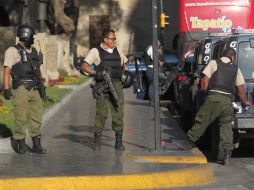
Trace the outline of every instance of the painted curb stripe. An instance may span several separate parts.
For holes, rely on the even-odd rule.
[[[85,176],[63,177],[55,177],[33,178],[4,178],[0,179],[0,190],[83,190],[87,189],[92,190],[110,190],[117,189],[121,190],[136,189],[168,188],[188,186],[202,185],[210,183],[213,181],[213,168],[207,164],[203,164],[193,168],[167,172],[160,172],[143,174],[127,175],[103,176]]]
[[[206,157],[196,148],[191,149],[192,155],[188,156],[160,156],[162,155],[154,156],[134,156],[133,158],[137,160],[150,161],[150,162],[163,163],[187,163],[185,164],[191,163],[195,163],[206,164],[207,162],[207,161]]]

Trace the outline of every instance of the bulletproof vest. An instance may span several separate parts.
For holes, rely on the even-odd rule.
[[[13,66],[11,70],[11,75],[13,79],[13,80],[28,79],[33,79],[35,76],[35,71],[33,70],[40,69],[40,66],[41,62],[40,57],[35,49],[35,48],[32,47],[32,49],[31,53],[27,52],[26,53],[27,57],[27,61],[23,61],[21,56],[21,58],[20,62],[19,62],[14,65]],[[13,47],[17,48],[21,55],[21,51],[24,48],[19,45],[16,45]],[[32,65],[33,64],[34,68],[32,68]],[[32,60],[32,63],[30,63]]]
[[[96,49],[98,49],[101,62],[98,66],[95,66],[95,68],[96,72],[100,72],[106,69],[111,73],[111,77],[114,78],[118,78],[120,79],[122,75],[123,71],[123,69],[121,65],[121,58],[117,49],[118,48],[114,48],[113,53],[110,53],[106,51],[101,47],[100,46]]]
[[[228,93],[230,93],[233,95],[235,92],[235,87],[236,79],[238,68],[236,64],[234,62],[233,64],[229,63],[223,63],[220,58],[217,60],[216,61],[217,65],[217,69],[211,77],[209,81],[208,90],[216,90]]]
[[[153,65],[153,61],[149,55],[148,56],[147,50],[148,50],[150,46],[147,48],[146,49],[144,55],[145,60],[145,64],[148,66],[149,65]]]

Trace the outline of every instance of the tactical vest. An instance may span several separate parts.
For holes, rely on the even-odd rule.
[[[31,53],[30,53],[26,51],[19,44],[15,46],[14,47],[19,51],[21,58],[20,62],[19,62],[12,66],[11,72],[13,89],[17,89],[19,86],[23,85],[27,90],[31,90],[32,88],[36,87],[38,79],[38,73],[40,73],[40,66],[42,62],[40,57],[35,49],[35,48],[32,47],[32,49]],[[25,61],[24,57],[28,60]],[[23,55],[22,52],[26,52]],[[25,54],[26,56],[22,56]]]
[[[33,80],[35,76],[34,71],[30,62],[31,61],[32,61],[35,68],[36,69],[40,69],[40,66],[41,62],[40,57],[35,49],[35,48],[32,47],[32,49],[31,53],[27,52],[26,52],[28,59],[28,61],[27,62],[23,62],[21,57],[21,59],[20,62],[19,62],[14,65],[13,66],[11,70],[11,75],[13,80],[19,80],[26,79]],[[15,45],[14,47],[20,52],[23,48],[19,45]]]
[[[123,68],[121,65],[121,58],[117,49],[118,48],[114,48],[113,53],[110,53],[106,51],[101,47],[100,46],[96,48],[98,49],[101,62],[98,66],[95,66],[95,68],[96,72],[100,72],[106,69],[110,72],[112,78],[122,79],[121,78],[123,72]]]
[[[216,90],[228,93],[231,93],[232,96],[235,92],[235,87],[236,79],[238,68],[236,64],[227,63],[223,63],[220,58],[216,60],[217,66],[217,70],[214,72],[209,81],[208,90]]]

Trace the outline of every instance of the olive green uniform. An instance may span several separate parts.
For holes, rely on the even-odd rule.
[[[123,128],[124,106],[124,101],[123,86],[120,80],[118,81],[113,81],[113,82],[115,89],[120,101],[120,106],[118,107],[114,106],[114,102],[110,94],[106,94],[100,97],[96,100],[96,108],[95,127],[95,133],[101,133],[108,115],[108,111],[110,108],[112,119],[112,129],[116,132],[122,134],[123,134]],[[97,67],[101,62],[99,52],[97,48],[92,48],[89,52],[84,61],[89,64],[95,64]],[[120,55],[121,63],[122,67],[128,60],[127,59],[122,52],[118,49],[119,55]],[[101,47],[106,51],[108,50],[104,49],[102,44],[99,46]]]
[[[42,125],[42,117],[43,111],[42,100],[39,94],[38,90],[32,89],[30,91],[26,89],[22,84],[21,86],[20,86],[16,89],[12,89],[12,96],[11,101],[14,107],[15,123],[15,124],[12,130],[12,137],[16,140],[24,139],[27,135],[27,130],[30,137],[34,137],[40,135],[41,135],[41,133],[40,129]],[[5,53],[4,66],[8,67],[11,69],[16,63],[20,62],[21,58],[19,53],[17,49],[15,47],[11,47],[7,49]]]
[[[214,90],[210,90],[206,98],[204,105],[202,105],[197,114],[195,118],[195,122],[193,127],[188,131],[187,135],[191,141],[196,142],[204,133],[207,127],[217,118],[219,118],[220,136],[220,143],[225,150],[233,150],[233,138],[232,125],[231,123],[233,118],[233,114],[234,110],[233,110],[231,98],[231,94],[222,91]],[[217,69],[217,65],[215,60],[211,60],[203,72],[209,79],[212,75]],[[236,86],[244,84],[244,79],[240,70],[238,68],[236,79]],[[222,56],[221,60],[225,63],[231,63],[230,59]]]
[[[28,130],[28,135],[31,137],[42,135],[40,129],[42,125],[42,115],[43,111],[42,100],[38,92],[38,90],[31,89],[30,91],[26,89],[25,88],[24,86],[20,86],[18,89],[12,90],[12,98],[11,100],[14,107],[15,121],[15,127],[14,127],[12,132],[13,134],[13,138],[17,140],[22,139],[23,139],[27,136],[26,131],[27,128]]]
[[[120,101],[120,106],[118,107],[114,106],[112,103],[111,97],[107,95],[102,96],[97,99],[96,104],[96,109],[95,128],[95,132],[97,133],[101,133],[103,129],[104,125],[108,115],[108,109],[110,109],[112,118],[112,129],[116,132],[122,134],[123,132],[123,126],[124,106],[124,100],[123,87],[121,82],[113,82],[114,86]]]
[[[195,125],[189,130],[187,134],[191,141],[196,142],[204,133],[206,129],[215,119],[219,117],[220,135],[220,142],[223,146],[225,150],[232,150],[233,148],[233,140],[232,123],[231,125],[233,114],[233,109],[231,100],[230,96],[222,95],[208,95],[204,104],[200,109],[195,119]]]

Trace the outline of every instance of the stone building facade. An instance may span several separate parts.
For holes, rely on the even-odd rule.
[[[80,50],[78,54],[86,54],[89,48],[95,45],[100,40],[99,36],[102,29],[109,26],[117,31],[118,45],[124,52],[126,54],[133,52],[139,52],[144,50],[152,41],[152,13],[151,8],[152,0],[124,0],[118,1],[94,0],[92,1],[80,1],[80,7],[78,29],[78,42],[84,49]],[[168,51],[172,51],[172,43],[174,36],[178,33],[179,21],[179,0],[162,0],[163,4],[162,8],[166,15],[169,15],[169,23],[164,30],[165,48]],[[160,10],[161,6],[158,6],[158,10]]]
[[[79,0],[79,17],[77,28],[77,56],[86,56],[89,49],[95,46],[100,42],[103,28],[110,28],[115,29],[117,36],[117,45],[126,55],[135,52],[143,52],[145,48],[152,43],[152,0]],[[67,40],[60,35],[49,35],[49,31],[46,33],[39,34],[35,41],[40,41],[39,45],[34,44],[46,55],[44,57],[43,74],[46,79],[50,78],[55,79],[59,76],[58,69],[65,69],[70,74],[75,73],[70,69],[73,69],[73,60],[69,51],[69,44]],[[1,18],[6,18],[0,20],[0,67],[3,63],[3,57],[5,49],[15,41],[15,34],[17,26],[20,22],[22,7],[19,0],[12,0],[8,1],[0,1],[0,14]],[[172,51],[172,44],[174,36],[178,33],[179,13],[179,0],[158,0],[158,2],[162,2],[163,4],[162,8],[166,15],[169,15],[169,25],[167,25],[164,31],[165,49],[167,51]],[[161,7],[162,6],[158,6],[158,20]],[[59,0],[51,0],[55,2]]]

